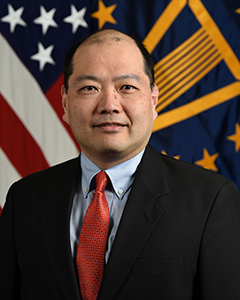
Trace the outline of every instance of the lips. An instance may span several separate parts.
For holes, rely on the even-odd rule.
[[[112,127],[117,127],[121,126],[122,127],[127,126],[125,125],[120,123],[110,122],[105,122],[101,123],[93,126],[96,127],[103,127],[107,126]]]
[[[124,127],[127,125],[117,122],[102,122],[93,126],[100,129],[101,129],[107,132],[115,132],[119,131]]]

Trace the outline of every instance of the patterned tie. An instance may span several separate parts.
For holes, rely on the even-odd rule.
[[[93,198],[87,210],[82,227],[78,246],[76,262],[77,266],[80,288],[83,300],[95,300],[97,297],[103,275],[105,251],[107,242],[109,222],[109,209],[104,190],[107,184],[107,176],[105,172],[101,171],[96,176],[96,189],[94,193]]]

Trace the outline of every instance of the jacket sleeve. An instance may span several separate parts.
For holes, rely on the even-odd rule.
[[[199,272],[201,300],[210,300],[214,299],[223,300],[229,299],[234,300],[240,300],[240,199],[238,191],[235,185],[231,182],[226,182],[221,188],[216,195],[214,202],[209,213],[202,239],[199,257]]]
[[[17,258],[15,241],[14,240],[14,212],[12,200],[13,188],[11,188],[8,194],[6,202],[0,218],[0,291],[1,299],[8,300],[20,300],[20,293],[21,277]]]

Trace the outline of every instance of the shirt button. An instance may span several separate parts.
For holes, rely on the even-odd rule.
[[[121,195],[124,193],[123,189],[119,189],[118,193]]]
[[[87,188],[85,188],[84,191],[84,193],[87,193]]]

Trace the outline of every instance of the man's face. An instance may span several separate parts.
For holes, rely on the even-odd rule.
[[[82,44],[76,52],[73,58],[73,73],[69,79],[69,88],[67,94],[63,87],[62,94],[64,113],[63,119],[69,124],[75,137],[85,155],[100,167],[106,168],[127,160],[138,154],[146,146],[152,131],[153,122],[157,115],[155,108],[158,97],[158,91],[155,85],[151,91],[149,80],[144,71],[143,64],[143,59],[141,53],[133,41],[127,39],[119,41],[113,40],[102,43]]]

